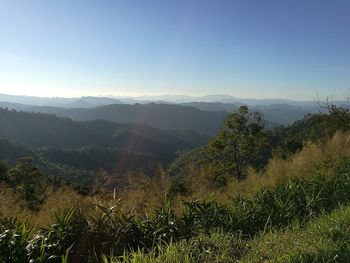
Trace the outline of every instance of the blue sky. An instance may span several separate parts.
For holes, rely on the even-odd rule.
[[[100,0],[31,0],[0,0],[0,93],[48,96],[112,95],[179,94],[192,95],[227,94],[239,97],[270,98],[312,99],[317,95],[323,96],[333,95],[340,98],[350,93],[350,0],[243,0],[239,1],[231,0],[162,0]]]

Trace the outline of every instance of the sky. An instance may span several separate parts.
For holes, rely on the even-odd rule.
[[[342,97],[350,95],[350,0],[219,0],[70,0],[0,0],[0,93],[42,96],[58,96],[65,97],[105,95],[128,96],[178,94],[197,96],[212,94],[225,94],[243,98],[283,98],[304,100],[327,96]]]

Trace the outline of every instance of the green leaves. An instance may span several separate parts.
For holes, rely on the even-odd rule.
[[[262,113],[256,112],[249,112],[248,106],[241,106],[238,111],[231,114],[225,119],[223,126],[215,138],[210,141],[208,145],[208,152],[211,156],[218,179],[224,183],[227,176],[234,176],[240,180],[245,178],[247,166],[258,156],[267,144],[267,135],[263,130],[264,126]]]
[[[34,226],[27,226],[26,222],[21,222],[13,218],[0,221],[0,262],[27,262],[27,245],[30,239],[34,229]]]
[[[16,191],[20,193],[23,199],[26,200],[28,208],[35,209],[43,202],[46,197],[47,178],[33,165],[31,158],[23,158],[18,161],[16,165],[7,170],[6,182],[11,186],[16,189]]]
[[[240,196],[225,205],[211,200],[202,201],[195,199],[184,203],[183,211],[175,213],[170,202],[165,202],[160,206],[155,208],[150,215],[136,216],[131,212],[123,213],[118,208],[118,204],[112,208],[94,204],[91,210],[79,208],[59,212],[54,215],[55,223],[47,228],[34,230],[34,226],[29,226],[24,222],[13,219],[4,220],[0,222],[0,262],[31,262],[35,263],[74,260],[82,262],[99,261],[103,255],[118,256],[128,255],[134,251],[140,250],[144,253],[159,251],[166,245],[187,241],[193,247],[189,256],[197,260],[211,258],[222,249],[220,245],[220,239],[215,241],[198,238],[204,236],[209,236],[214,232],[221,231],[239,236],[236,243],[238,248],[241,248],[240,237],[250,237],[267,232],[272,229],[283,229],[297,223],[302,227],[315,217],[332,211],[342,204],[350,204],[350,159],[345,159],[326,163],[320,173],[316,170],[313,176],[296,178],[292,179],[273,188],[265,188],[250,195]],[[236,253],[236,250],[224,253]]]

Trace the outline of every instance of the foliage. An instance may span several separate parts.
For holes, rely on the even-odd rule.
[[[0,262],[27,262],[27,252],[26,247],[29,241],[33,231],[34,227],[32,226],[27,226],[25,222],[20,222],[12,218],[8,218],[10,219],[0,220]]]
[[[214,168],[219,177],[225,181],[225,177],[232,175],[241,180],[246,177],[246,170],[248,165],[255,157],[259,155],[266,145],[267,142],[266,135],[263,131],[263,127],[264,127],[262,114],[258,112],[249,112],[248,107],[246,106],[241,106],[238,111],[231,114],[225,119],[223,126],[215,138],[209,142],[209,152],[213,158]]]
[[[338,131],[346,132],[350,130],[350,126],[346,124],[346,120],[350,120],[350,115],[347,110],[333,106],[329,113],[308,114],[303,118],[286,127],[280,127],[270,132],[270,140],[273,147],[273,151],[274,155],[284,158],[287,158],[303,148],[305,142],[310,141],[326,141],[329,139]]]
[[[3,258],[10,258],[22,256],[33,262],[60,262],[62,256],[66,256],[74,262],[86,262],[92,259],[101,261],[103,255],[111,256],[112,262],[124,255],[132,259],[135,252],[139,250],[143,253],[154,253],[154,260],[162,259],[162,255],[156,256],[160,253],[169,254],[163,250],[168,244],[178,260],[186,260],[178,256],[178,246],[189,245],[186,256],[190,260],[217,260],[222,263],[228,257],[219,258],[219,250],[235,258],[242,257],[237,248],[248,249],[245,240],[258,236],[273,229],[282,229],[297,223],[302,227],[315,218],[325,213],[329,213],[340,205],[350,204],[350,160],[346,158],[342,160],[335,160],[324,163],[323,168],[314,172],[314,176],[294,178],[273,188],[264,188],[251,195],[239,196],[233,199],[227,204],[221,204],[213,200],[192,200],[184,202],[183,209],[180,213],[175,213],[170,202],[165,202],[160,206],[155,208],[151,214],[135,216],[132,212],[126,213],[119,210],[118,205],[110,208],[95,204],[92,209],[87,209],[82,206],[55,214],[54,222],[51,226],[34,231],[25,223],[7,223],[3,221],[0,228],[2,246],[10,249],[3,253]],[[234,237],[233,242],[230,248],[221,246],[219,241],[210,234],[218,231],[222,231]],[[228,246],[225,238],[222,242]],[[143,257],[149,257],[142,253]],[[17,232],[21,233],[19,238]]]
[[[349,231],[350,227],[350,207],[342,207],[330,214],[324,214],[318,218],[312,220],[305,226],[294,225],[286,231],[271,231],[261,236],[257,236],[250,244],[250,251],[240,260],[243,262],[348,262],[350,255]]]
[[[119,257],[105,257],[103,262],[113,263],[122,262],[139,263],[144,262],[153,263],[168,262],[170,263],[181,262],[260,262],[348,262],[350,255],[349,235],[350,223],[350,207],[343,207],[330,214],[323,214],[318,218],[313,219],[304,226],[296,224],[291,225],[289,229],[279,230],[270,230],[258,235],[253,239],[247,239],[238,234],[215,232],[208,235],[196,237],[188,241],[183,241],[162,246],[156,247],[151,251],[147,253],[142,250],[137,250]]]
[[[191,131],[172,131],[162,130],[142,124],[122,124],[104,120],[95,120],[87,122],[79,122],[66,118],[61,118],[48,114],[9,110],[0,108],[0,118],[1,122],[0,131],[0,159],[13,162],[20,158],[29,157],[33,158],[34,162],[47,170],[53,170],[52,175],[61,173],[70,177],[69,179],[76,182],[88,177],[88,172],[95,172],[102,168],[112,175],[124,174],[130,171],[141,171],[148,174],[152,174],[158,164],[167,165],[176,157],[178,152],[197,147],[206,144],[209,135]],[[219,125],[221,117],[213,117]],[[82,176],[77,179],[73,177],[78,173]],[[205,113],[198,112],[206,118]]]
[[[208,234],[210,235],[201,235],[188,241],[181,241],[177,243],[173,243],[163,246],[158,246],[148,253],[142,250],[138,250],[128,254],[126,254],[118,258],[112,257],[111,258],[105,257],[103,262],[108,263],[126,262],[127,263],[139,263],[143,262],[156,263],[166,262],[171,263],[204,262],[216,262],[221,263],[234,262],[247,252],[247,244],[240,234],[226,235],[222,231],[219,231]]]
[[[181,173],[174,177],[169,177],[161,166],[157,167],[153,176],[129,174],[126,187],[116,189],[114,196],[101,190],[100,195],[80,197],[76,192],[62,190],[65,181],[44,175],[31,159],[21,159],[15,164],[0,163],[0,198],[2,209],[0,213],[0,262],[235,262],[239,261],[246,262],[346,262],[350,254],[349,235],[350,223],[349,208],[335,212],[340,206],[350,206],[350,182],[349,135],[338,132],[333,136],[336,129],[348,130],[333,114],[309,116],[299,123],[267,133],[262,131],[262,115],[249,112],[246,107],[241,107],[240,112],[234,113],[226,120],[224,128],[210,144],[215,171],[237,176],[238,180],[231,177],[223,187],[213,186],[210,167],[205,165],[208,152],[202,155],[202,168],[188,166],[187,173]],[[253,171],[247,166],[267,162],[259,158],[263,154],[269,155],[270,148],[264,153],[262,149],[268,135],[275,155],[261,172]],[[78,156],[77,163],[90,162],[95,149],[84,149],[77,156],[75,150],[68,150],[74,153],[69,157]],[[109,177],[102,169],[100,174],[91,178],[95,185],[104,186]],[[232,155],[236,150],[240,155],[239,168],[232,164]],[[19,210],[26,210],[39,224],[33,224],[23,219],[28,217]],[[307,143],[301,139],[316,140],[317,134],[322,127],[322,141]],[[38,219],[45,208],[47,214],[52,213],[51,219]],[[80,185],[79,189],[89,194],[92,190],[86,185]],[[63,198],[68,204],[61,210],[58,204]],[[64,149],[60,154],[62,158],[66,158]],[[46,149],[48,153],[57,151],[52,149]],[[133,204],[129,210],[125,203]],[[282,147],[289,147],[290,151],[285,151]],[[277,150],[281,150],[282,155],[277,154]],[[90,157],[85,150],[92,152]],[[7,204],[5,198],[11,198]],[[15,212],[9,213],[9,207]],[[195,198],[201,195],[204,199]]]
[[[47,180],[43,174],[32,164],[32,160],[29,158],[19,159],[19,162],[15,166],[8,170],[8,174],[6,182],[18,191],[26,201],[29,208],[33,209],[42,203],[45,198],[46,192]]]

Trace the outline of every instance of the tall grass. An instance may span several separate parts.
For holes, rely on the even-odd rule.
[[[119,257],[104,257],[104,263],[119,263],[123,262],[128,263],[142,263],[146,262],[153,263],[160,263],[164,262],[171,263],[212,262],[225,263],[234,262],[246,253],[248,249],[246,241],[238,234],[228,235],[222,232],[215,232],[208,235],[201,235],[188,241],[184,241],[156,247],[151,251],[147,253],[142,250],[137,250]]]
[[[320,217],[309,222],[305,228],[299,225],[295,225],[290,229],[286,231],[271,231],[261,236],[258,236],[249,244],[250,248],[249,252],[242,258],[241,262],[349,262],[350,254],[350,241],[349,237],[350,231],[350,207],[342,207],[330,215],[325,214]]]
[[[59,213],[54,214],[54,224],[29,234],[17,234],[17,224],[11,225],[3,224],[0,236],[7,236],[8,230],[13,234],[9,240],[5,238],[3,242],[16,243],[15,250],[20,256],[23,251],[27,251],[27,256],[33,257],[37,260],[61,260],[66,253],[73,262],[87,262],[92,259],[98,261],[102,255],[110,255],[117,258],[126,254],[132,258],[132,253],[139,250],[143,253],[157,253],[155,249],[171,244],[194,241],[201,237],[209,236],[214,231],[223,231],[232,235],[240,234],[240,238],[248,239],[274,229],[282,229],[296,223],[302,226],[321,214],[330,212],[339,206],[350,203],[350,159],[346,158],[341,161],[326,163],[323,172],[315,171],[314,176],[291,178],[285,183],[281,184],[274,188],[264,188],[251,195],[235,197],[229,204],[220,204],[212,200],[203,201],[195,200],[183,202],[183,210],[177,215],[173,210],[170,202],[166,202],[160,206],[154,208],[152,212],[143,216],[136,216],[132,213],[125,213],[116,206],[109,208],[97,204],[89,206],[82,206]],[[21,229],[32,228],[25,224]],[[172,249],[165,253],[175,253]],[[21,241],[17,243],[17,236]],[[209,259],[210,255],[204,257]]]
[[[137,250],[123,255],[119,257],[104,257],[104,263],[139,263],[143,262],[154,263],[168,262],[167,263],[208,262],[285,262],[349,262],[350,254],[350,207],[342,207],[330,214],[323,214],[318,218],[311,220],[305,227],[295,223],[289,228],[282,230],[276,230],[272,229],[258,235],[253,239],[244,239],[241,235],[228,233],[218,232],[203,236],[199,236],[188,241],[183,241],[162,246],[156,247],[151,251],[147,253],[142,250]]]
[[[292,178],[309,177],[314,175],[314,171],[318,169],[322,169],[325,162],[335,161],[350,156],[350,134],[348,133],[336,132],[332,138],[325,142],[306,142],[302,150],[301,150],[286,160],[275,157],[270,159],[265,169],[259,172],[251,168],[249,169],[247,178],[240,182],[233,180],[224,193],[225,198],[227,192],[239,194],[246,193],[253,193],[264,187],[273,188],[288,181],[288,180]]]
[[[0,240],[1,262],[28,262],[59,262],[63,261],[78,262],[99,262],[105,254],[103,260],[113,262],[225,262],[242,257],[255,260],[256,256],[252,253],[244,255],[237,250],[247,251],[247,246],[262,246],[259,240],[282,231],[300,234],[295,228],[288,230],[296,223],[300,229],[307,227],[308,231],[314,231],[309,222],[322,215],[350,202],[350,135],[338,133],[326,144],[307,144],[304,149],[288,160],[272,159],[263,173],[252,172],[245,182],[231,182],[225,189],[209,185],[210,174],[202,169],[199,178],[183,175],[183,179],[189,192],[183,195],[170,195],[174,181],[160,168],[155,178],[140,177],[131,181],[127,192],[120,192],[117,201],[110,196],[80,196],[68,188],[50,192],[48,199],[41,205],[38,211],[28,210],[14,192],[2,186],[0,204],[2,208],[0,212]],[[313,259],[313,253],[306,251],[303,255],[296,253],[290,260],[302,260]],[[198,199],[205,191],[214,193],[210,198]],[[128,207],[133,201],[137,210]],[[204,185],[200,188],[198,184],[201,179]],[[269,253],[265,258],[270,259]]]

